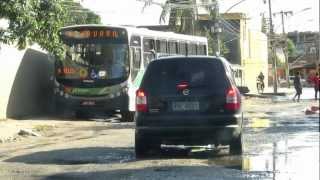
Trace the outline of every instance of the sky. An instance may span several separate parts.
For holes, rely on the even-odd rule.
[[[81,0],[83,6],[92,10],[100,15],[104,24],[137,25],[155,25],[159,24],[159,19],[162,9],[159,5],[151,5],[143,10],[144,3],[136,0]],[[293,15],[284,16],[285,32],[298,31],[319,31],[319,0],[271,0],[272,13],[276,13],[282,11],[293,11]],[[261,13],[265,13],[265,16],[269,17],[268,4],[264,4],[262,0],[244,0],[243,2],[232,8],[229,12],[243,12],[248,14],[248,21],[252,29],[260,30]],[[222,13],[241,0],[219,0],[220,13]],[[273,17],[274,30],[279,33],[282,33],[281,16],[279,13]],[[165,2],[165,0],[153,0],[154,2],[161,3]],[[308,8],[308,10],[302,10]]]

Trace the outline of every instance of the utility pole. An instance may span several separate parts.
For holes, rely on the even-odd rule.
[[[284,15],[291,15],[294,13],[291,11],[281,11],[277,13],[274,13],[274,15],[279,14],[281,14],[282,28],[282,43],[283,41],[282,45],[285,58],[285,75],[286,81],[288,85],[289,89],[290,88],[289,77],[289,69],[288,56],[287,41],[287,37],[285,32],[284,19]]]
[[[217,0],[216,0],[214,5],[212,9],[209,11],[211,11],[210,13],[211,17],[210,22],[210,32],[212,35],[214,41],[213,48],[214,52],[212,53],[217,56],[220,56],[220,36],[219,38],[221,31],[220,22],[219,5]]]
[[[269,8],[269,16],[270,26],[269,39],[269,43],[271,50],[271,57],[273,64],[273,87],[274,93],[277,93],[277,87],[278,85],[277,80],[278,82],[277,73],[277,64],[275,56],[274,39],[275,37],[273,29],[272,17],[271,4],[271,0],[268,0]]]

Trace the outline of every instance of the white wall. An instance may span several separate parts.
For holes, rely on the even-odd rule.
[[[45,113],[47,113],[51,102],[52,81],[49,80],[52,75],[53,69],[53,62],[48,61],[47,54],[35,46],[28,48],[25,50],[19,50],[13,46],[10,46],[1,44],[0,57],[0,119],[9,118],[17,118],[30,117]]]
[[[25,52],[25,50],[20,51],[15,48],[11,46],[5,45],[1,44],[3,45],[0,45],[1,49],[0,50],[0,86],[1,84],[0,93],[0,119],[2,119],[6,118],[6,112],[10,94],[13,83],[15,79],[15,76],[20,64],[22,58]]]

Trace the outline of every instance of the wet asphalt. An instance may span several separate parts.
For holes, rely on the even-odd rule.
[[[303,179],[314,180],[319,180],[319,114],[305,115],[305,109],[319,103],[313,100],[303,100],[299,103],[292,101],[284,96],[274,98],[245,98],[243,105],[244,112],[243,147],[243,154],[239,156],[232,156],[228,154],[228,147],[195,147],[191,148],[182,146],[176,147],[164,147],[159,155],[146,159],[136,159],[134,155],[134,123],[120,123],[116,117],[108,118],[101,118],[82,121],[69,120],[65,128],[40,138],[27,138],[20,141],[0,145],[0,179],[39,179],[43,180],[56,179],[157,179],[228,179],[299,180]]]

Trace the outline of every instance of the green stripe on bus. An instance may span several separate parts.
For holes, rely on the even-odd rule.
[[[133,83],[134,87],[137,88],[140,86],[142,80],[145,70],[143,69],[141,69],[138,73]]]

